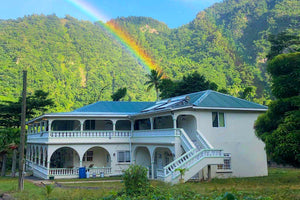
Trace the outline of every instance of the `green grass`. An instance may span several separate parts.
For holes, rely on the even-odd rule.
[[[283,169],[269,168],[269,176],[265,177],[244,178],[214,179],[210,182],[201,182],[195,183],[191,182],[172,186],[158,181],[152,181],[151,184],[163,193],[168,193],[178,197],[190,191],[196,194],[199,194],[199,198],[195,199],[213,199],[227,192],[231,192],[240,199],[242,199],[247,196],[256,198],[261,197],[265,199],[282,200],[300,200],[300,169]],[[97,178],[95,179],[84,179],[54,180],[60,182],[61,185],[66,187],[75,186],[80,188],[60,188],[56,187],[50,195],[49,198],[59,200],[100,199],[113,193],[115,193],[123,189],[123,182],[112,182],[98,183],[80,182],[83,181],[106,180],[116,180],[114,179],[109,179]],[[0,194],[5,192],[10,194],[17,199],[26,200],[26,199],[35,200],[46,199],[46,192],[44,187],[38,186],[28,181],[25,181],[25,189],[22,193],[17,191],[17,178],[0,178]],[[91,187],[95,189],[84,189],[80,187]],[[67,181],[73,181],[76,183],[63,183]]]

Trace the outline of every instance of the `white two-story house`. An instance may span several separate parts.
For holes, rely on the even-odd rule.
[[[195,176],[201,179],[213,177],[240,177],[263,176],[267,175],[267,160],[263,142],[256,137],[254,131],[254,122],[260,114],[266,111],[268,107],[213,91],[208,90],[154,102],[98,102],[78,109],[71,112],[45,114],[27,122],[28,127],[26,163],[28,169],[33,171],[33,175],[46,179],[52,176],[56,178],[73,178],[78,177],[79,167],[85,167],[89,174],[110,176],[119,175],[131,164],[143,165],[149,169],[149,178],[158,179],[174,183],[178,182],[179,176],[178,168],[188,168],[184,177],[185,181]]]

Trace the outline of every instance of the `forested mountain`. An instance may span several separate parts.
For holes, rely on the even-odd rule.
[[[155,92],[147,93],[145,84],[147,71],[116,41],[98,24],[85,21],[79,21],[69,16],[61,19],[54,15],[48,16],[38,16],[34,15],[14,20],[0,20],[0,99],[13,99],[21,93],[21,69],[28,69],[29,87],[29,93],[39,88],[50,92],[50,96],[56,100],[57,108],[53,111],[66,111],[98,100],[110,100],[111,93],[119,88],[126,86],[128,95],[124,100],[155,100]],[[135,39],[138,44],[148,51],[169,78],[178,79],[190,72],[195,70],[202,74],[209,80],[218,84],[219,88],[226,88],[233,95],[237,96],[246,87],[251,86],[255,89],[254,100],[261,103],[270,98],[268,79],[265,70],[266,55],[270,45],[267,39],[269,34],[275,34],[282,31],[299,32],[300,11],[299,0],[225,0],[199,13],[192,22],[176,29],[169,29],[165,24],[153,19],[144,17],[137,17],[119,18],[114,20]]]

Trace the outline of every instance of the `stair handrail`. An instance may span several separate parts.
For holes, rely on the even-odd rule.
[[[196,150],[198,149],[194,148],[184,154],[167,165],[163,168],[164,173],[164,177],[166,177],[171,174],[171,172],[177,168],[179,167],[176,167],[177,163],[180,165],[182,164],[179,164],[185,162],[183,161],[189,159],[189,157],[191,157],[198,151]]]
[[[191,150],[196,148],[196,147],[190,138],[186,133],[184,130],[185,129],[180,128],[182,129],[179,129],[181,134],[180,135],[181,140],[188,148],[188,150]]]
[[[218,149],[202,149],[202,150],[197,152],[192,156],[180,165],[178,168],[185,168],[189,169],[194,165],[199,162],[204,158],[208,158],[206,157],[213,158],[224,158],[223,151],[224,150]],[[172,172],[172,179],[173,179],[177,178],[180,174],[181,173],[177,171],[175,169],[173,174]],[[170,175],[169,173],[168,177]]]
[[[170,166],[174,161],[173,162],[168,165],[164,167],[164,178],[165,178],[172,174],[171,172],[175,172],[176,169],[181,168],[187,168],[189,169],[194,163],[198,162],[203,159],[201,158],[208,157],[224,157],[222,153],[223,150],[219,149],[203,149],[199,151],[198,151],[195,149],[194,149],[189,152],[193,152],[187,159],[183,160],[182,161],[179,165],[172,165]],[[189,162],[195,158],[200,155],[201,153],[201,156],[196,159],[196,161],[188,165],[187,166],[188,162]],[[184,157],[185,153],[184,155],[177,159],[175,161],[179,160],[182,157]],[[177,177],[176,173],[175,175],[173,178],[173,179]],[[170,173],[165,173],[166,170],[168,172]],[[178,174],[179,176],[179,171]],[[167,170],[168,167],[168,171]],[[173,168],[170,168],[171,167]]]
[[[213,147],[203,135],[200,131],[196,130],[197,135],[196,136],[197,138],[205,148],[206,149],[213,149]]]

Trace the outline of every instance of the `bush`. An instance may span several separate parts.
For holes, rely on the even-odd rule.
[[[147,174],[148,170],[145,167],[137,165],[131,165],[124,173],[123,178],[125,186],[125,193],[130,196],[139,196],[148,193],[150,188],[150,183],[148,179]]]

